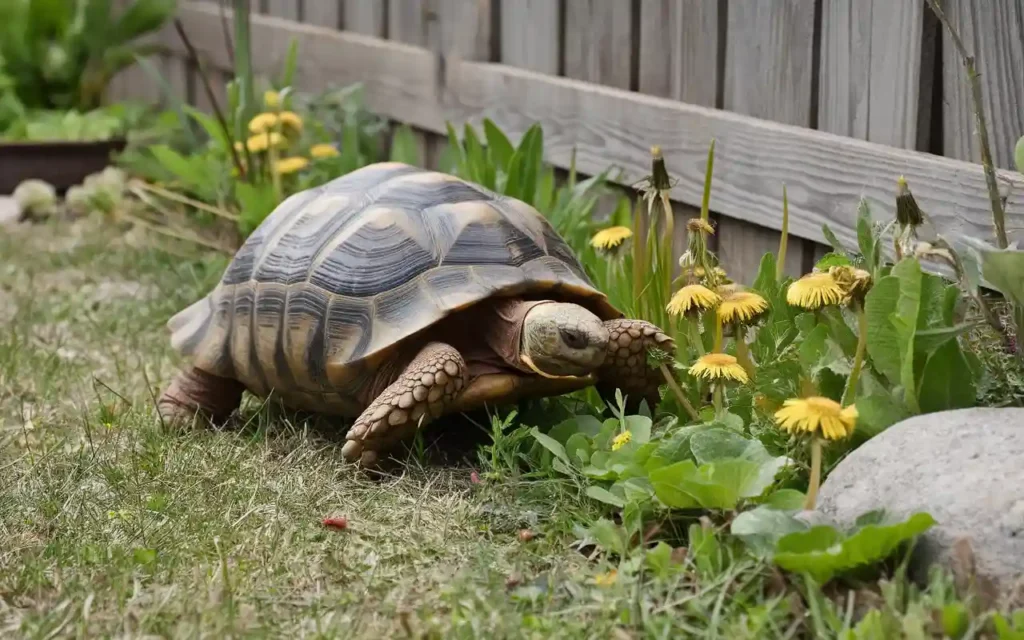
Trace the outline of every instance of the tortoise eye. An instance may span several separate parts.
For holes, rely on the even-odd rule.
[[[578,330],[572,329],[560,329],[560,333],[563,341],[571,348],[576,349],[581,349],[587,346],[588,342],[584,334]]]

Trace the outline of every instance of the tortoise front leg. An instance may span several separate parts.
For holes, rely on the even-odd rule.
[[[360,415],[348,431],[342,453],[348,461],[359,461],[363,467],[375,467],[380,453],[391,448],[433,420],[438,418],[451,410],[465,385],[467,373],[464,359],[454,347],[441,342],[432,342],[427,344],[407,366],[398,378],[381,392]]]
[[[626,411],[631,412],[638,410],[641,402],[646,399],[651,410],[655,409],[660,399],[659,387],[665,380],[658,368],[651,367],[647,362],[647,350],[652,347],[671,352],[675,349],[673,340],[660,329],[651,323],[641,320],[623,318],[606,321],[604,325],[610,333],[605,362],[598,370],[596,387],[603,400],[614,405],[616,389],[620,389],[626,397]]]

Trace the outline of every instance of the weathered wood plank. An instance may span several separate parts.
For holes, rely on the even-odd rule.
[[[560,35],[559,3],[552,0],[518,0],[514,2],[502,2],[500,19],[501,29],[500,37],[501,53],[501,61],[507,64],[540,72],[557,75],[559,71]]]
[[[639,52],[639,90],[644,93],[711,107],[715,106],[718,92],[719,0],[641,0],[640,7]]]
[[[770,252],[777,256],[781,235],[778,231],[731,218],[719,216],[716,234],[717,249],[716,253],[722,266],[735,281],[750,284],[755,280],[764,254]],[[788,245],[785,266],[785,274],[798,278],[803,272],[803,261],[804,245],[801,239],[791,237]],[[781,212],[781,200],[778,208]]]
[[[301,0],[266,0],[266,14],[295,21],[299,21],[301,13],[300,4]]]
[[[547,159],[557,166],[567,167],[575,147],[577,169],[584,174],[596,174],[612,164],[622,169],[621,184],[630,184],[648,173],[650,143],[658,142],[680,180],[673,190],[673,199],[699,206],[707,147],[711,139],[717,140],[712,211],[778,230],[781,183],[788,184],[792,234],[822,241],[821,224],[827,222],[843,242],[854,243],[857,205],[863,196],[878,219],[894,215],[895,179],[904,174],[938,231],[953,239],[961,235],[991,238],[991,222],[984,176],[979,165],[726,112],[496,64],[463,61],[447,66],[443,99],[436,89],[437,59],[430,51],[370,37],[253,17],[253,39],[262,43],[253,53],[258,70],[277,69],[292,37],[301,38],[305,48],[296,85],[315,88],[331,83],[363,82],[368,109],[440,134],[448,119],[458,124],[490,117],[515,140],[536,122],[544,128]],[[228,64],[214,6],[207,3],[181,8],[181,19],[205,55],[226,68]],[[1007,223],[1015,238],[1024,240],[1024,177],[1012,171],[998,171],[998,180],[1011,189],[1007,204]],[[167,29],[165,44],[180,55],[181,46]]]
[[[632,50],[632,14],[630,2],[611,2],[599,0],[566,0],[565,47],[565,76],[625,89],[630,89]]]
[[[921,0],[824,0],[822,20],[821,69],[819,92],[819,128],[830,132],[904,148],[915,148],[917,143],[919,107],[920,100],[930,100],[932,96],[920,96],[922,31],[925,3]]]
[[[815,0],[774,0],[767,2],[756,0],[741,0],[728,3],[728,29],[725,66],[724,109],[784,123],[805,126],[809,125],[812,104],[811,83],[813,71],[814,11]]]
[[[982,76],[984,111],[995,165],[1004,168],[1013,168],[1013,149],[1017,139],[1024,133],[1024,0],[945,0],[944,10],[968,52],[975,57],[978,73]],[[950,157],[981,162],[980,146],[977,138],[973,103],[965,69],[948,33],[944,33],[943,49],[944,129],[944,154]]]
[[[345,30],[383,38],[386,34],[387,26],[385,19],[385,4],[388,0],[343,0],[343,18]]]
[[[338,29],[342,27],[341,0],[303,0],[301,17],[303,22],[320,26]],[[291,0],[297,4],[298,0]],[[379,4],[377,1],[371,4]]]

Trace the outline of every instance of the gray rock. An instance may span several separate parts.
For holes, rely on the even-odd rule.
[[[9,196],[0,196],[0,227],[12,226],[18,224],[22,217],[22,211],[20,206],[14,198]]]
[[[923,581],[931,564],[938,562],[950,568],[961,582],[973,576],[983,597],[1009,599],[1024,607],[1024,408],[975,408],[916,416],[894,425],[857,449],[837,465],[821,487],[817,510],[843,528],[851,525],[860,514],[880,508],[901,519],[921,510],[930,513],[937,522],[919,541],[910,565],[912,578]]]

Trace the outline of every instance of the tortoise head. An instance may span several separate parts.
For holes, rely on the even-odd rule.
[[[555,376],[583,376],[593,372],[604,362],[609,334],[600,318],[584,307],[577,304],[561,302],[551,302],[534,306],[527,314],[523,323],[521,343],[521,358],[533,369],[542,375]]]

